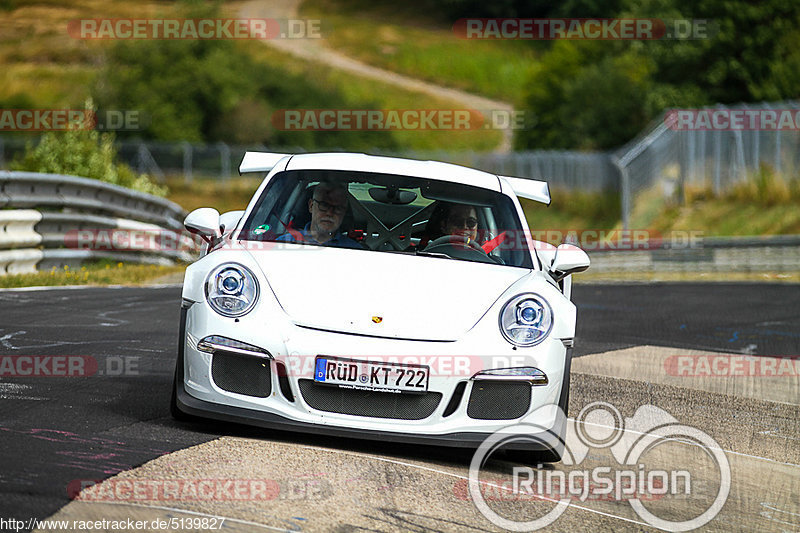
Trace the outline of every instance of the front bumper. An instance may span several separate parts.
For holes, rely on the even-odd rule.
[[[320,434],[459,447],[475,447],[493,432],[516,423],[530,423],[560,434],[556,417],[545,419],[533,412],[544,406],[561,403],[564,391],[562,386],[565,368],[569,361],[566,347],[559,339],[552,339],[521,354],[509,345],[478,341],[474,338],[448,343],[369,338],[303,328],[287,322],[266,332],[250,317],[234,324],[225,324],[201,302],[183,310],[186,327],[180,343],[176,402],[180,410],[191,415],[264,427]],[[321,353],[329,356],[366,357],[376,354],[393,354],[424,357],[457,357],[469,352],[471,358],[489,358],[502,361],[522,361],[545,371],[549,380],[547,385],[532,387],[529,407],[521,416],[511,419],[478,419],[468,415],[468,406],[475,382],[471,378],[473,369],[459,375],[431,375],[429,392],[441,394],[441,399],[430,415],[414,420],[356,415],[312,407],[301,392],[300,380],[313,380],[313,364],[301,364],[313,361],[313,355]],[[268,395],[260,397],[232,392],[219,387],[212,377],[212,355],[197,349],[197,341],[209,335],[221,335],[267,349],[272,357],[264,359],[271,367],[270,378],[273,382]],[[289,369],[284,382],[280,384],[278,363]],[[460,385],[461,393],[454,410],[450,404]],[[288,386],[293,396],[290,400],[281,388]]]

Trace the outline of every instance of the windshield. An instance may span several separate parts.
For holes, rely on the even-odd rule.
[[[532,268],[531,258],[513,202],[503,194],[462,184],[397,175],[342,171],[285,171],[276,175],[264,190],[239,235],[240,240],[266,241],[309,246],[337,246],[370,252],[399,253],[527,268]]]

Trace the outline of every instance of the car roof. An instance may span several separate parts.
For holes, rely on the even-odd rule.
[[[284,170],[334,170],[357,171],[403,175],[458,183],[475,186],[502,193],[505,187],[512,190],[515,195],[534,200],[549,205],[551,201],[549,187],[546,181],[498,175],[458,165],[436,161],[424,161],[392,157],[367,155],[362,153],[319,153],[295,155],[280,153],[247,151],[244,155],[239,167],[240,174],[250,172],[278,171],[285,164]],[[265,186],[272,173],[264,181]]]
[[[501,185],[498,176],[490,173],[458,165],[435,161],[424,161],[382,156],[374,156],[361,153],[316,153],[292,155],[285,170],[337,170],[370,172],[386,174],[394,174],[447,181],[484,188],[497,192],[501,192]]]

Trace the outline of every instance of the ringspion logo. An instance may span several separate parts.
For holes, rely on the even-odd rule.
[[[669,531],[686,531],[703,526],[715,518],[727,500],[731,485],[731,470],[727,457],[716,441],[702,430],[682,424],[663,409],[650,405],[640,406],[632,417],[624,418],[617,408],[606,402],[593,402],[583,407],[576,419],[570,419],[555,405],[545,406],[528,417],[538,423],[518,423],[499,430],[488,437],[479,447],[471,461],[468,480],[469,495],[477,509],[494,525],[513,531],[533,531],[546,527],[556,521],[574,501],[593,500],[627,502],[638,516],[653,527]],[[515,466],[509,483],[497,484],[496,471],[488,479],[484,466],[493,453],[512,447],[561,449],[561,463],[550,468],[543,467]],[[492,501],[526,501],[524,520],[509,508],[493,509],[487,502]],[[565,438],[538,424],[549,420],[554,428],[566,426]],[[675,453],[674,446],[682,446],[681,453]],[[490,484],[495,492],[487,491]],[[453,492],[459,497],[457,486]]]

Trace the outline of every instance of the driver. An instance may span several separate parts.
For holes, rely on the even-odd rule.
[[[347,210],[347,189],[342,185],[326,182],[321,182],[315,187],[312,197],[308,203],[308,208],[311,215],[311,220],[301,231],[291,230],[275,240],[283,242],[302,242],[330,246],[361,249],[363,248],[358,242],[343,234],[339,230]]]

